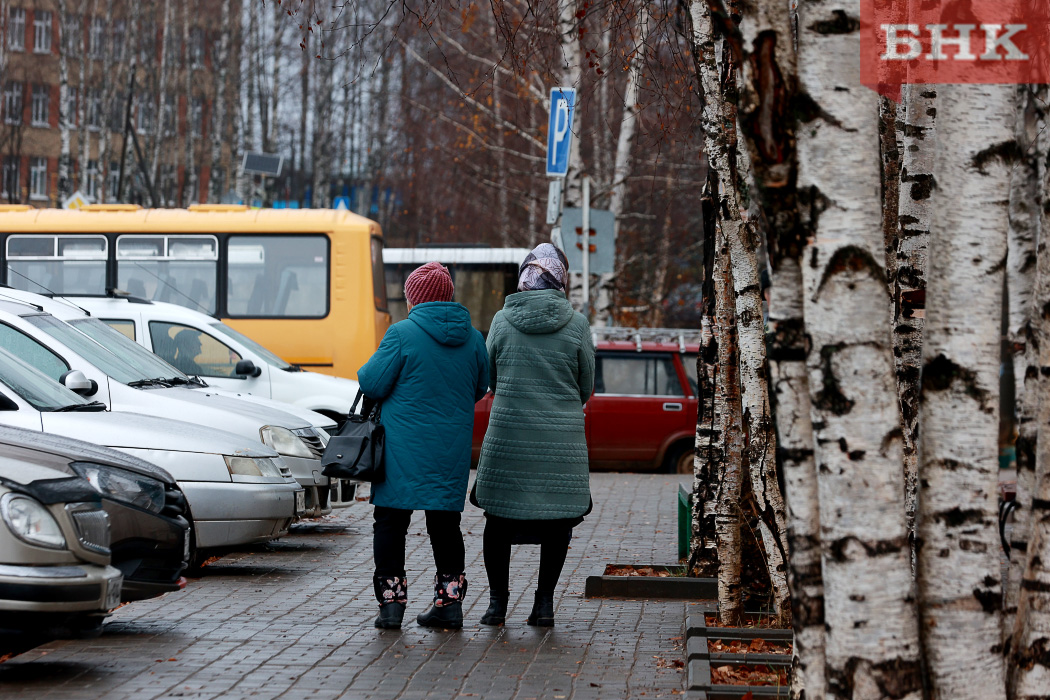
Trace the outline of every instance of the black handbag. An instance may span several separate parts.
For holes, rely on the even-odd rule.
[[[381,405],[377,402],[368,415],[357,415],[356,409],[364,394],[359,390],[349,414],[347,420],[337,434],[330,439],[321,460],[324,475],[328,477],[380,483],[385,480],[384,457],[385,429],[381,421]]]

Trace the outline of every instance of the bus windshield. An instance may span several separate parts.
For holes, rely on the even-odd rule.
[[[188,382],[189,378],[181,371],[97,318],[86,318],[69,321],[70,325],[121,358],[148,378],[171,380],[172,379]]]
[[[247,336],[221,323],[215,323],[210,326],[217,331],[239,342],[251,350],[258,355],[268,364],[282,370],[289,370],[293,369],[293,365],[283,360],[275,354]]]

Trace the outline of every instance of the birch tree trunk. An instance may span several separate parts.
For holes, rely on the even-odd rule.
[[[741,8],[742,47],[745,54],[739,71],[741,132],[749,149],[758,203],[768,227],[768,245],[772,267],[769,358],[777,409],[778,453],[783,467],[789,549],[789,578],[792,597],[792,622],[795,633],[794,662],[790,694],[796,699],[825,697],[824,652],[824,602],[820,539],[820,517],[808,376],[805,361],[808,348],[803,311],[803,281],[801,263],[805,235],[800,225],[797,194],[797,162],[795,120],[789,116],[798,90],[796,59],[789,6],[777,0],[767,0]]]
[[[58,19],[59,89],[58,122],[60,141],[60,149],[57,174],[59,202],[72,193],[70,172],[72,166],[71,129],[69,109],[69,78],[67,38],[66,34],[68,11],[67,0],[57,0]],[[82,62],[87,57],[82,57]],[[87,164],[82,164],[82,169]]]
[[[221,201],[223,183],[219,182],[216,173],[222,166],[222,144],[226,136],[226,103],[228,76],[230,20],[232,0],[223,0],[219,47],[218,55],[213,62],[213,70],[216,76],[216,81],[212,120],[211,139],[209,191],[207,201],[215,203]],[[274,61],[280,60],[276,55]]]
[[[1040,344],[1032,336],[1039,331],[1043,306],[1035,289],[1038,263],[1037,244],[1044,234],[1041,225],[1043,176],[1047,154],[1047,140],[1042,133],[1045,128],[1045,105],[1047,94],[1046,87],[1020,86],[1017,137],[1027,156],[1012,168],[1010,185],[1007,281],[1009,321],[1008,339],[1014,367],[1015,401],[1017,408],[1016,471],[1017,486],[1015,499],[1017,504],[1011,529],[1008,576],[1004,586],[1004,640],[1015,635],[1015,619],[1026,563],[1027,541],[1031,527],[1030,520],[1041,397],[1040,382]]]
[[[88,47],[84,46],[83,38],[79,37],[80,46],[79,53],[81,58],[78,68],[78,97],[77,112],[78,144],[80,152],[79,163],[80,161],[79,175],[77,179],[78,185],[87,195],[89,188],[87,182],[87,168],[90,157],[90,134],[87,121],[87,105],[92,96],[86,80],[86,69],[88,62]],[[94,17],[97,10],[97,2],[94,0],[89,4],[86,0],[82,0],[79,7],[81,18]],[[101,161],[96,161],[97,171],[101,170]],[[108,50],[108,46],[103,41],[103,51]]]
[[[936,254],[931,257],[927,287],[929,299],[923,354],[922,421],[918,533],[920,541],[918,576],[924,652],[933,699],[992,699],[1005,697],[1003,657],[1000,649],[1002,592],[997,532],[999,377],[1003,272],[1006,244],[1010,167],[1001,154],[1014,152],[1015,88],[1002,85],[953,85],[940,88],[930,243]]]
[[[1028,402],[1035,410],[1034,421],[1039,433],[1027,447],[1031,464],[1022,472],[1020,436],[1018,442],[1018,497],[1025,500],[1022,508],[1029,511],[1026,524],[1019,517],[1014,524],[1014,542],[1010,544],[1026,561],[1020,586],[1017,612],[1010,646],[1009,687],[1011,700],[1038,700],[1046,697],[1050,683],[1050,442],[1048,430],[1050,423],[1050,402],[1044,398],[1050,385],[1050,319],[1043,310],[1050,304],[1050,250],[1045,232],[1050,231],[1050,212],[1046,211],[1047,194],[1050,190],[1050,168],[1045,167],[1046,154],[1050,151],[1050,136],[1045,129],[1039,130],[1037,138],[1041,177],[1040,238],[1037,250],[1036,280],[1026,353],[1029,359],[1026,375],[1025,397],[1038,395]],[[1010,585],[1014,583],[1013,561],[1017,556],[1011,556]],[[1017,533],[1022,524],[1028,530],[1023,536]],[[1036,95],[1045,98],[1046,91],[1043,87]]]
[[[896,269],[893,280],[893,341],[898,397],[900,405],[903,436],[905,487],[905,514],[909,532],[914,538],[918,483],[918,451],[919,403],[925,300],[927,257],[930,221],[930,196],[932,191],[937,85],[907,85],[902,88],[905,111],[902,144],[897,238],[895,247]]]
[[[185,84],[187,125],[185,137],[185,168],[183,202],[185,207],[194,202],[196,189],[198,178],[195,151],[198,125],[193,105],[193,92],[194,70],[193,60],[190,55],[190,21],[192,0],[184,0],[183,9],[183,45],[185,49]],[[203,117],[199,126],[203,128]]]
[[[173,19],[169,0],[164,0],[162,8],[161,52],[156,100],[154,132],[152,136],[154,146],[150,166],[150,177],[155,186],[159,188],[158,177],[162,146],[165,139],[164,111],[168,85],[167,75],[168,65],[171,59],[169,55],[170,37]],[[190,99],[187,95],[187,126],[190,122]],[[187,54],[187,65],[189,62],[189,44],[184,42],[183,47]],[[189,138],[189,128],[187,128],[187,138]],[[172,105],[172,109],[176,109],[176,105]]]
[[[110,163],[109,156],[111,137],[110,115],[117,92],[117,86],[121,79],[120,75],[113,75],[113,59],[114,43],[111,31],[106,38],[102,66],[100,91],[101,95],[99,122],[101,127],[99,135],[97,189],[99,202],[104,202],[108,200],[107,192]],[[125,39],[128,53],[136,54],[135,47],[137,39],[137,10],[133,10],[127,21]],[[112,27],[112,20],[114,0],[105,0],[105,9],[106,27]],[[129,62],[130,66],[135,66],[134,57]]]
[[[558,9],[557,28],[560,53],[560,86],[581,88],[582,54],[579,33],[579,27],[584,19],[577,19],[577,0],[558,0],[557,5]],[[564,182],[563,205],[567,207],[581,206],[582,189],[581,180],[583,164],[581,160],[581,132],[576,132],[571,140],[567,174]],[[580,94],[578,90],[576,101],[576,112],[580,113]]]
[[[894,383],[880,208],[880,166],[878,154],[878,96],[859,82],[859,0],[812,0],[801,9],[798,25],[800,105],[804,105],[798,137],[800,211],[810,242],[803,256],[805,326],[812,344],[807,360],[818,480],[825,611],[827,698],[906,698],[918,700],[922,695],[917,621],[906,527],[899,414]]]
[[[716,45],[710,10],[705,0],[692,0],[690,7],[693,29],[694,54],[704,102],[701,123],[704,133],[704,150],[717,177],[718,187],[716,202],[721,227],[729,242],[733,265],[740,358],[741,396],[747,435],[745,451],[753,497],[760,516],[760,530],[772,585],[774,611],[780,623],[786,624],[790,617],[790,594],[787,583],[786,561],[786,519],[783,501],[776,476],[775,439],[769,405],[764,325],[756,253],[761,242],[752,224],[742,220],[736,170],[736,97],[733,78],[723,79],[722,74],[733,76],[731,60],[716,55]],[[727,52],[728,45],[719,42]]]
[[[739,374],[733,275],[731,248],[724,231],[716,220],[718,244],[715,254],[715,331],[718,344],[718,365],[715,373],[716,399],[718,434],[721,444],[721,463],[716,470],[718,481],[714,496],[716,541],[719,562],[718,571],[719,622],[725,626],[740,625],[743,617],[741,577],[742,555],[740,498],[745,462]]]

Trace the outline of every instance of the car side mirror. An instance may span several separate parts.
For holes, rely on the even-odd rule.
[[[87,378],[82,371],[74,369],[66,372],[60,377],[60,383],[67,388],[76,393],[82,396],[92,396],[97,392],[98,386],[95,381]]]
[[[235,375],[244,376],[257,377],[261,375],[262,371],[261,368],[257,367],[252,360],[239,360],[236,365],[234,371]]]

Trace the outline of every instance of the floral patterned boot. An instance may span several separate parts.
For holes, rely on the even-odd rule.
[[[438,573],[435,578],[435,587],[434,604],[429,610],[417,616],[417,621],[420,626],[444,629],[462,629],[462,602],[467,590],[467,581],[464,573],[452,574],[444,574]]]
[[[381,629],[397,629],[401,626],[407,602],[407,579],[403,571],[399,576],[374,575],[373,580],[375,594],[380,607],[380,612],[375,621],[375,627]]]

